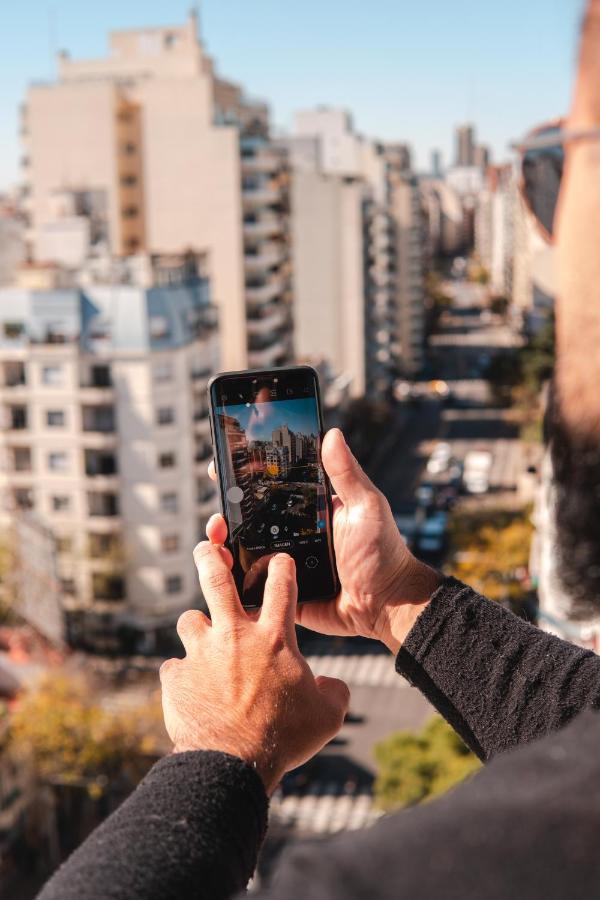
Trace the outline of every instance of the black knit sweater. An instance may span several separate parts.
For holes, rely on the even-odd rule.
[[[482,759],[491,760],[480,773],[439,800],[383,819],[368,831],[295,846],[285,853],[270,889],[257,895],[274,900],[331,900],[335,898],[407,898],[411,900],[523,898],[559,900],[600,895],[600,716],[590,710],[600,706],[600,658],[540,631],[451,578],[442,585],[409,634],[397,657],[396,668],[424,693]],[[73,854],[44,888],[39,900],[168,900],[220,900],[243,890],[253,870],[266,829],[268,801],[258,775],[242,761],[221,753],[197,752],[170,756],[157,764],[127,801]]]

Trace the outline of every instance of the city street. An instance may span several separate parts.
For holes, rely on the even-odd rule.
[[[500,349],[519,346],[520,338],[498,318],[479,314],[480,289],[461,280],[446,283],[445,290],[453,296],[453,308],[442,315],[438,332],[430,339],[430,378],[446,380],[451,394],[447,400],[422,398],[418,403],[398,405],[395,415],[396,426],[373,458],[369,473],[388,498],[395,513],[410,514],[415,510],[415,490],[436,441],[449,442],[453,455],[461,461],[472,448],[491,451],[490,496],[494,502],[513,497],[524,463],[518,428],[508,419],[506,411],[493,405],[486,380],[480,377],[491,356]],[[307,772],[281,796],[274,798],[272,809],[277,823],[298,833],[319,834],[365,826],[379,816],[370,799],[375,768],[373,745],[397,729],[419,729],[434,712],[421,695],[395,673],[392,657],[370,641],[310,640],[305,649],[313,672],[343,678],[351,688],[351,716],[337,740],[325,748]],[[480,505],[487,501],[479,497],[465,500]]]

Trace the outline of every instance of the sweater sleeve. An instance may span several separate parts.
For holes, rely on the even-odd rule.
[[[268,803],[262,782],[254,770],[241,760],[224,753],[204,751],[174,754],[159,761],[130,796],[67,860],[44,887],[37,900],[193,900],[218,900],[229,897],[245,887],[254,870],[259,849],[266,831]]]
[[[564,641],[525,622],[498,604],[488,600],[453,578],[448,578],[442,584],[415,623],[397,656],[396,669],[421,691],[481,759],[487,759],[499,752],[533,740],[564,725],[585,707],[600,708],[600,658],[594,653]]]

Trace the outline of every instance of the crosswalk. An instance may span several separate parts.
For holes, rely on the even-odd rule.
[[[349,686],[394,687],[403,688],[408,686],[408,682],[395,671],[393,655],[384,654],[368,654],[356,655],[337,654],[333,655],[308,656],[307,660],[314,675],[322,675],[343,679]]]
[[[367,827],[375,822],[382,814],[374,805],[371,793],[365,790],[355,793],[340,792],[340,788],[332,783],[315,783],[308,794],[279,797],[275,795],[271,802],[270,811],[273,818],[278,824],[292,829],[299,834],[309,835],[330,834]]]

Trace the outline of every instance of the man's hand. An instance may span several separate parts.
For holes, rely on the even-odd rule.
[[[314,678],[297,645],[294,624],[297,595],[294,560],[285,554],[278,554],[270,560],[261,613],[248,615],[241,605],[230,569],[231,560],[228,553],[204,541],[195,548],[194,556],[202,588],[212,619],[197,611],[187,611],[178,619],[177,630],[186,651],[185,659],[168,659],[160,668],[165,725],[176,752],[195,750],[218,750],[237,756],[255,766],[270,794],[285,772],[308,760],[339,731],[348,707],[349,692],[345,682],[321,676]]]
[[[335,601],[312,602],[299,605],[296,618],[298,623],[313,630],[328,634],[371,637],[380,640],[396,653],[417,617],[439,584],[439,575],[413,557],[400,535],[387,501],[368,478],[351,453],[339,429],[333,429],[325,435],[322,447],[322,460],[335,492],[333,526],[334,542],[341,592]],[[227,538],[226,523],[221,515],[211,517],[207,527],[207,535],[214,544],[221,545]],[[215,478],[213,464],[208,473]]]

